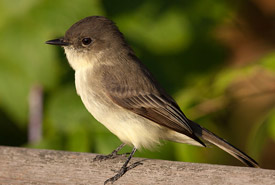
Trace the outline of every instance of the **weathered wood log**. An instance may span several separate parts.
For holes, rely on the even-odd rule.
[[[113,170],[119,170],[126,158],[124,156],[100,162],[92,162],[96,154],[45,150],[0,146],[0,184],[67,184],[103,184],[105,180],[111,177],[116,173]],[[152,185],[161,184],[166,185],[173,184],[193,184],[213,185],[217,184],[221,185],[251,185],[260,184],[268,185],[275,184],[275,170],[258,169],[245,167],[238,167],[218,165],[200,164],[159,160],[137,158],[133,158],[130,164],[140,161],[144,164],[132,169],[117,181],[113,184],[133,184]]]

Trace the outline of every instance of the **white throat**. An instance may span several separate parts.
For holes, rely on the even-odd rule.
[[[94,64],[98,63],[101,57],[101,52],[95,53],[92,55],[87,52],[89,51],[80,51],[71,47],[64,47],[67,58],[69,63],[74,70],[77,71],[81,69],[89,68],[94,66]]]

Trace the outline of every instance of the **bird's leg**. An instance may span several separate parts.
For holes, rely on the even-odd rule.
[[[135,163],[132,165],[128,167],[127,166],[132,157],[136,151],[137,149],[134,147],[132,151],[127,159],[121,168],[117,173],[116,175],[108,179],[104,182],[104,185],[105,185],[110,182],[111,183],[115,182],[117,180],[121,177],[129,170],[141,164],[143,164],[139,162]]]
[[[118,154],[118,153],[125,145],[124,143],[122,144],[111,153],[112,154],[106,155],[98,155],[92,160],[95,161],[101,161],[109,159],[111,159],[115,158],[121,154]]]

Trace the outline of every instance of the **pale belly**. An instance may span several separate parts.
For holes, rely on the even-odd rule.
[[[134,145],[137,149],[142,147],[150,149],[159,144],[162,139],[170,140],[178,142],[187,143],[195,145],[198,145],[198,143],[192,139],[182,134],[178,133],[151,121],[136,114],[117,105],[110,100],[109,97],[102,92],[96,91],[86,83],[85,74],[83,73],[76,72],[75,77],[76,88],[78,93],[82,100],[87,110],[93,115],[95,119],[101,123],[114,134],[123,142],[129,145]]]

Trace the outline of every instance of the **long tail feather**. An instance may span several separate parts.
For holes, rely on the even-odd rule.
[[[215,134],[204,128],[203,128],[196,123],[192,122],[193,123],[191,127],[193,127],[195,134],[196,135],[204,140],[205,140],[217,146],[226,152],[230,154],[236,158],[246,165],[252,167],[260,168],[257,162],[253,159],[229,143],[225,140],[215,135]]]

